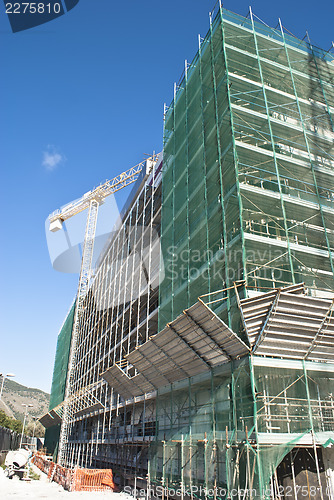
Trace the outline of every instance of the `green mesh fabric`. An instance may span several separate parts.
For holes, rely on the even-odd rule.
[[[164,273],[161,277],[159,311],[159,329],[207,293],[206,302],[238,334],[241,330],[233,282],[243,279],[249,288],[268,289],[303,281],[309,289],[333,290],[334,210],[333,157],[334,124],[332,109],[334,102],[332,55],[288,34],[281,28],[273,29],[253,17],[244,18],[220,8],[192,63],[186,66],[184,77],[175,88],[173,101],[166,112],[164,127],[164,161],[162,183],[161,244]],[[150,469],[152,482],[170,487],[188,487],[193,484],[210,488],[218,484],[223,491],[195,493],[199,497],[232,498],[240,488],[256,489],[255,493],[242,494],[239,498],[269,498],[277,465],[301,442],[330,444],[334,438],[333,410],[334,379],[325,364],[312,365],[300,363],[292,366],[278,360],[271,364],[253,363],[254,357],[230,364],[230,374],[222,367],[201,380],[192,379],[183,387],[173,384],[167,392],[159,391],[157,399],[157,438],[152,450]],[[244,297],[244,290],[239,286],[240,297]],[[223,296],[216,291],[226,289]]]
[[[334,121],[331,110],[334,103],[332,56],[277,29],[273,29],[256,20],[246,19],[223,9],[218,12],[192,63],[188,66],[182,79],[175,89],[174,98],[166,113],[164,127],[164,162],[162,183],[161,238],[164,273],[160,288],[159,329],[196,301],[197,297],[231,286],[235,280],[245,279],[249,286],[269,288],[301,282],[312,288],[333,289],[334,222],[331,213],[334,207],[333,167],[334,159],[331,147],[334,137]],[[228,290],[225,309],[217,311],[237,332],[239,328],[233,288]]]
[[[49,411],[59,405],[64,400],[66,387],[67,371],[69,356],[73,325],[75,308],[75,303],[74,303],[65,320],[58,336],[52,383],[49,407]],[[58,444],[60,433],[60,424],[46,429],[45,436],[45,446],[49,453],[54,453]]]
[[[68,361],[70,349],[74,316],[75,309],[75,305],[74,303],[65,320],[58,337],[56,352],[53,375],[51,390],[49,409],[51,410],[58,405],[64,400],[65,394]]]
[[[47,428],[45,434],[45,438],[44,445],[47,450],[48,454],[53,455],[53,461],[56,461],[57,455],[58,446],[60,435],[60,424],[58,424],[58,425]]]
[[[323,363],[297,362],[288,367],[284,360],[275,360],[276,367],[269,367],[258,357],[246,357],[241,360],[218,367],[212,371],[171,385],[158,391],[156,408],[157,416],[156,438],[150,449],[150,482],[176,491],[192,491],[195,498],[233,498],[239,492],[247,490],[247,494],[240,497],[259,499],[270,498],[273,478],[280,463],[294,449],[306,443],[312,448],[314,439],[324,447],[331,445],[334,439],[334,407],[333,403],[334,383],[333,368]]]
[[[185,308],[193,304],[200,295],[221,289],[230,283],[226,266],[226,244],[238,235],[240,230],[239,212],[240,208],[235,190],[236,178],[232,145],[232,131],[228,103],[226,68],[224,58],[221,52],[222,34],[221,30],[216,30],[212,37],[208,34],[201,46],[200,50],[177,89],[174,100],[166,116],[164,130],[164,161],[162,185],[162,254],[165,266],[165,276],[160,286],[159,328],[174,318]],[[240,268],[240,261],[230,265],[237,273]],[[225,234],[227,226],[230,234]]]

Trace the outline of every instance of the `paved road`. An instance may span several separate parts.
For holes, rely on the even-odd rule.
[[[41,480],[21,481],[17,478],[9,479],[5,476],[2,468],[0,468],[0,500],[30,500],[38,500],[42,499],[55,500],[134,500],[133,498],[123,493],[103,492],[71,492],[65,491],[62,487],[55,483],[49,483],[45,474],[41,473],[38,468],[33,469],[41,476]]]

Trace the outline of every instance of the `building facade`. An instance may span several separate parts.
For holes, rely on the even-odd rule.
[[[112,467],[120,481],[131,484],[135,477],[144,477],[148,490],[169,495],[230,498],[243,492],[245,498],[298,498],[300,487],[316,498],[334,498],[332,443],[334,439],[334,327],[333,314],[334,173],[334,56],[290,35],[281,23],[273,30],[250,12],[246,19],[219,7],[210,16],[210,27],[193,61],[185,64],[184,75],[174,89],[174,100],[165,111],[163,152],[151,173],[137,182],[98,267],[86,299],[85,311],[80,320],[80,338],[75,360],[75,376],[70,399],[70,419],[63,462],[65,466]],[[62,420],[63,402],[42,419],[47,426]]]

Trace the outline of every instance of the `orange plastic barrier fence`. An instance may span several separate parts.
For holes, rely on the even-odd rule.
[[[52,475],[55,465],[54,462],[51,462],[47,475],[48,479],[50,479]]]
[[[86,469],[75,467],[72,482],[71,491],[98,491],[115,490],[115,483],[114,485],[112,470],[110,469]]]
[[[50,475],[50,479],[55,482],[56,482],[60,485],[65,489],[67,490],[71,490],[72,479],[73,475],[73,471],[72,469],[68,469],[59,465],[60,464],[54,464],[54,468],[52,474]]]
[[[32,459],[32,461],[42,472],[46,473],[49,479],[58,483],[65,489],[71,491],[105,491],[110,490],[117,491],[117,487],[114,485],[112,470],[110,469],[87,469],[76,467],[74,470],[65,468],[46,459],[46,457],[37,452]]]
[[[32,463],[38,467],[42,472],[46,472],[47,467],[50,462],[47,461],[45,457],[37,453],[32,457]]]

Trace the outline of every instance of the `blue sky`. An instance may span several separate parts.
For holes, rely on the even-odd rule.
[[[184,59],[192,60],[197,48],[197,34],[205,35],[209,25],[208,14],[214,3],[206,0],[170,0],[166,2],[149,0],[121,2],[110,0],[80,0],[79,4],[67,14],[45,25],[12,35],[2,2],[0,7],[1,129],[0,159],[1,163],[2,232],[1,257],[1,313],[0,372],[14,372],[18,383],[50,391],[57,335],[76,291],[78,276],[54,271],[49,259],[44,230],[45,220],[49,213],[80,196],[104,180],[111,178],[141,161],[145,153],[162,150],[163,104],[171,101],[174,81],[178,81],[184,66]],[[271,26],[276,26],[279,15],[285,27],[299,37],[303,37],[307,28],[314,44],[328,50],[333,38],[334,1],[305,2],[300,0],[275,2],[257,0],[252,2],[253,12]],[[228,0],[223,7],[243,15],[247,14],[249,1]],[[127,194],[122,193],[119,204]]]

